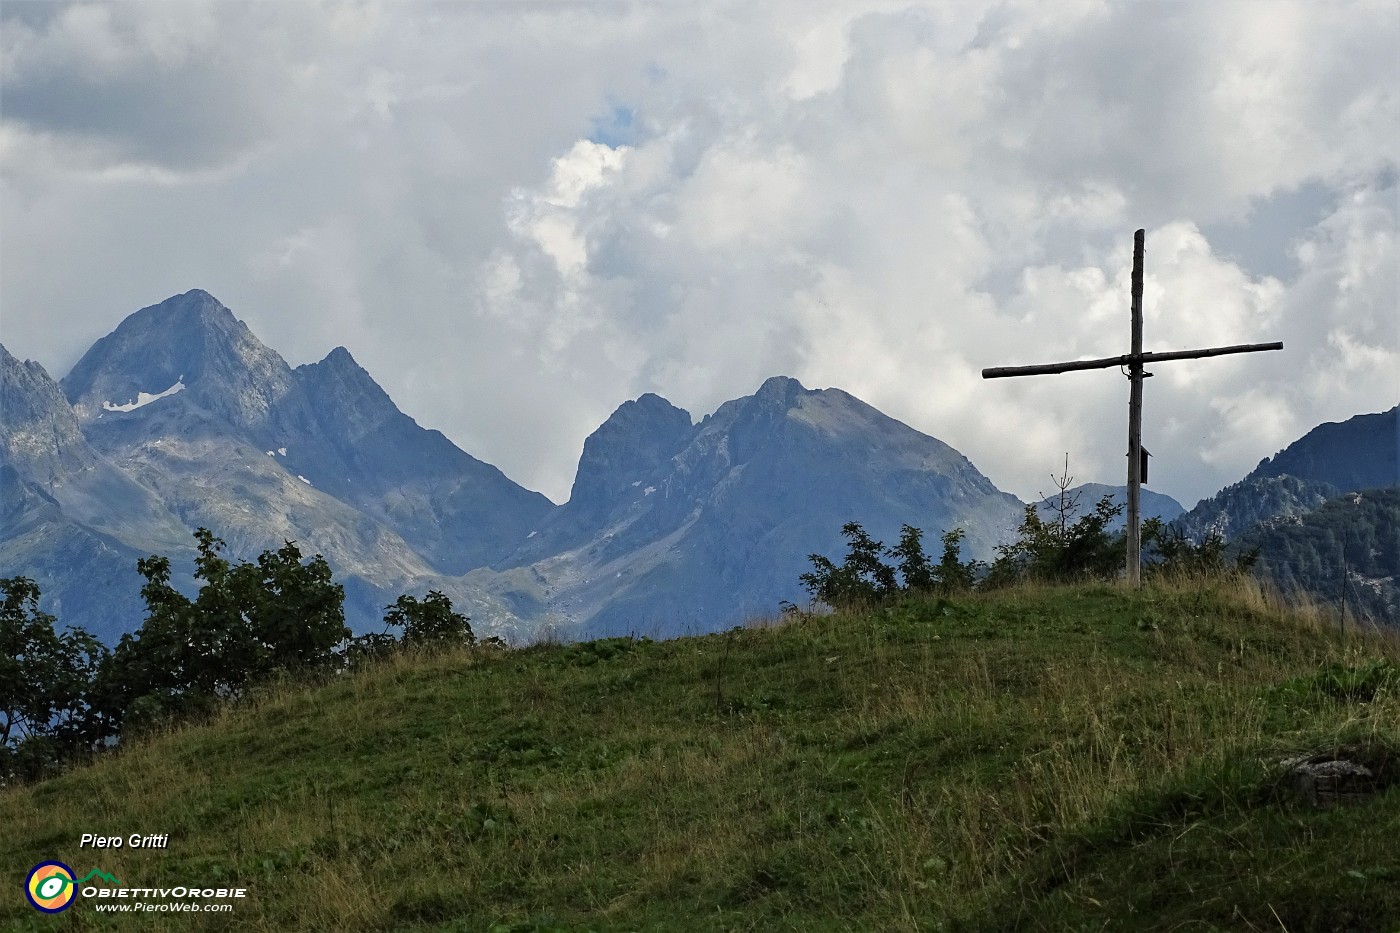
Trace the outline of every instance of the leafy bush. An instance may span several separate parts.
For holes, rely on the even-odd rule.
[[[975,562],[963,563],[960,559],[960,547],[964,534],[963,529],[955,528],[941,536],[944,547],[940,562],[934,565],[922,550],[922,530],[906,524],[902,526],[899,544],[892,549],[871,538],[858,522],[851,521],[843,526],[841,532],[848,542],[848,555],[839,567],[823,555],[812,553],[808,558],[814,569],[799,578],[813,600],[835,608],[844,608],[882,604],[905,594],[916,592],[951,592],[971,587],[977,576],[980,566]],[[882,558],[887,556],[899,559],[897,565],[886,564]]]
[[[1200,544],[1195,544],[1178,528],[1164,524],[1159,518],[1153,517],[1142,523],[1141,537],[1144,559],[1150,572],[1159,575],[1178,575],[1223,576],[1232,572],[1245,573],[1253,567],[1260,553],[1258,548],[1242,551],[1232,557],[1227,557],[1225,539],[1216,531],[1211,531]]]
[[[1123,535],[1110,533],[1107,528],[1123,507],[1113,504],[1109,495],[1104,495],[1090,513],[1070,522],[1077,510],[1077,503],[1062,498],[1054,507],[1058,515],[1050,521],[1043,520],[1035,505],[1027,505],[1016,541],[997,546],[998,557],[993,563],[986,582],[990,585],[999,585],[1020,580],[1032,580],[1048,582],[1070,582],[1114,577],[1123,563]]]
[[[422,600],[408,595],[400,595],[394,604],[386,608],[385,622],[388,627],[403,627],[402,643],[407,646],[448,647],[474,644],[476,640],[467,616],[454,611],[450,598],[439,591],[430,590]]]
[[[88,702],[91,685],[108,652],[96,638],[80,628],[70,628],[61,635],[55,629],[55,617],[38,609],[40,589],[34,580],[24,577],[0,578],[0,733],[0,783],[16,778],[31,779],[42,775],[77,753],[90,750],[104,738]]]
[[[387,658],[401,647],[399,640],[387,632],[371,633],[354,637],[347,641],[344,651],[344,658],[346,666],[351,669],[358,669],[373,661]]]
[[[294,541],[275,551],[264,551],[255,562],[232,565],[219,554],[225,543],[203,527],[194,533],[198,544],[195,577],[204,582],[193,601],[170,586],[170,559],[158,555],[138,560],[138,571],[147,581],[140,592],[147,605],[147,618],[136,634],[125,634],[96,686],[106,713],[119,724],[129,710],[138,709],[147,723],[184,715],[207,707],[210,698],[240,695],[249,684],[280,671],[306,671],[328,667],[336,660],[335,649],[350,636],[343,617],[343,588],[332,581],[330,568],[320,554],[305,563]]]

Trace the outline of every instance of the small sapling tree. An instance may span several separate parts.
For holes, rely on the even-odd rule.
[[[1110,533],[1107,528],[1123,508],[1114,504],[1106,494],[1096,505],[1093,511],[1070,524],[1043,521],[1034,505],[1027,506],[1015,541],[997,547],[998,557],[993,563],[989,577],[992,586],[1024,579],[1051,582],[1071,582],[1079,580],[1112,578],[1121,566],[1121,536]]]
[[[1053,498],[1043,497],[1051,514],[1047,521],[1036,504],[1026,505],[1016,541],[997,546],[998,557],[992,565],[987,582],[994,586],[1026,579],[1049,582],[1070,582],[1087,579],[1112,578],[1122,564],[1122,536],[1107,530],[1124,506],[1113,504],[1111,495],[1104,495],[1090,513],[1079,516],[1079,493],[1069,494],[1069,487],[1074,478],[1068,474],[1068,456],[1062,476],[1052,478],[1059,491]]]

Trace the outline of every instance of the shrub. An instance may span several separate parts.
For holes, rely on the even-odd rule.
[[[1241,551],[1233,557],[1227,557],[1225,539],[1213,529],[1199,545],[1189,540],[1180,529],[1165,524],[1158,518],[1154,517],[1143,522],[1141,536],[1144,559],[1150,571],[1158,575],[1178,575],[1223,576],[1232,573],[1246,573],[1253,567],[1260,553],[1258,548]]]
[[[385,622],[387,626],[403,628],[402,643],[407,646],[446,647],[474,644],[476,640],[467,616],[454,611],[450,598],[439,591],[431,589],[421,601],[412,596],[401,595],[393,605],[386,607]]]
[[[848,540],[848,554],[840,567],[823,555],[811,554],[808,558],[814,569],[799,578],[813,600],[835,608],[849,608],[881,604],[906,594],[918,592],[952,592],[972,587],[980,568],[977,562],[963,563],[959,558],[964,529],[953,528],[942,536],[944,548],[940,562],[934,565],[922,550],[922,530],[906,524],[902,526],[899,545],[891,549],[871,538],[858,522],[851,521],[842,526],[842,535]],[[881,559],[886,556],[896,558],[899,564],[891,566]]]
[[[206,708],[208,699],[240,695],[249,684],[280,671],[304,671],[328,667],[335,659],[335,648],[350,636],[343,617],[343,587],[332,582],[331,570],[319,554],[305,563],[295,543],[288,541],[278,551],[264,551],[254,563],[231,564],[219,554],[225,543],[203,527],[194,533],[198,544],[195,577],[203,582],[194,601],[171,587],[169,558],[154,556],[138,560],[138,572],[147,580],[140,593],[147,604],[147,618],[137,633],[123,635],[111,662],[103,668],[96,690],[108,715],[119,723],[142,697],[154,697],[140,705],[141,718],[150,721],[182,717],[186,712]]]
[[[1056,519],[1048,522],[1042,519],[1036,505],[1027,505],[1016,541],[997,546],[998,556],[992,565],[987,583],[998,585],[1020,580],[1067,582],[1115,577],[1122,563],[1123,537],[1107,530],[1110,523],[1122,510],[1122,506],[1113,504],[1110,496],[1104,495],[1096,505],[1093,511],[1070,522],[1078,507],[1072,502],[1066,507],[1062,498]]]
[[[32,779],[43,775],[75,755],[89,751],[106,737],[90,703],[90,689],[98,670],[106,661],[108,652],[98,640],[84,630],[71,627],[61,635],[55,629],[55,617],[39,610],[40,589],[34,580],[20,576],[0,580],[0,724],[0,783],[15,779]]]

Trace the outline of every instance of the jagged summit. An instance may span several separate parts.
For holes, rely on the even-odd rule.
[[[1400,405],[1385,412],[1358,415],[1340,423],[1330,422],[1321,424],[1271,458],[1264,459],[1246,479],[1289,475],[1314,482],[1325,483],[1344,491],[1400,485]]]
[[[125,331],[144,332],[154,327],[181,328],[187,335],[192,327],[232,334],[240,328],[247,329],[230,309],[208,292],[201,289],[193,289],[184,293],[172,296],[159,303],[141,308],[127,316],[113,333],[113,337]]]
[[[780,375],[776,375],[765,380],[754,395],[755,399],[772,402],[778,402],[790,405],[795,399],[798,394],[813,391],[805,388],[796,378]]]
[[[58,387],[35,365],[0,359],[14,400],[6,402],[5,495],[25,505],[28,525],[59,527],[44,509],[54,510],[72,526],[60,542],[54,533],[19,538],[21,525],[0,526],[0,551],[8,570],[34,572],[55,601],[71,607],[93,574],[105,572],[104,554],[129,547],[188,561],[192,528],[206,526],[227,542],[232,556],[245,558],[293,539],[308,553],[323,553],[347,587],[348,611],[360,628],[379,619],[384,605],[400,593],[430,585],[463,600],[474,593],[454,577],[509,553],[553,505],[406,416],[343,346],[332,350],[320,362],[293,369],[208,291],[195,289],[131,313],[87,352]],[[88,554],[57,573],[51,570],[53,554]],[[118,632],[136,616],[102,619],[94,628]]]
[[[492,568],[500,577],[480,579],[513,604],[534,606],[578,626],[578,634],[603,635],[640,631],[663,634],[713,629],[802,596],[799,580],[810,552],[835,553],[842,546],[839,530],[846,521],[859,520],[873,535],[893,541],[903,521],[919,525],[932,537],[953,526],[966,528],[968,552],[984,558],[1016,523],[1022,504],[999,490],[956,450],[895,420],[839,389],[808,390],[795,379],[780,376],[767,379],[754,394],[729,401],[694,426],[686,413],[654,394],[624,404],[586,441],[572,497],[510,559]]]
[[[363,425],[397,417],[413,421],[400,413],[387,393],[344,347],[336,347],[319,362],[298,366],[294,372],[303,393],[309,395],[307,403],[318,410],[311,415],[320,418],[326,417],[326,407],[334,409],[334,417],[345,417]]]
[[[655,393],[647,393],[635,400],[624,402],[585,442],[569,501],[575,509],[607,504],[681,449],[693,428],[690,414]]]
[[[343,346],[336,346],[323,358],[322,363],[332,363],[338,365],[358,365],[353,356],[348,349]]]
[[[195,289],[130,314],[112,333],[98,340],[60,384],[81,422],[134,412],[158,401],[188,393],[180,402],[196,404],[242,428],[261,424],[269,410],[292,386],[292,370],[279,355],[261,343],[231,311],[206,291]]]
[[[0,413],[4,414],[0,427],[0,464],[11,462],[28,478],[47,484],[62,478],[67,473],[90,468],[96,459],[80,432],[79,426],[57,385],[40,364],[32,360],[20,361],[0,344]]]
[[[142,549],[163,547],[181,540],[183,529],[157,498],[98,454],[88,443],[75,416],[59,388],[38,362],[18,360],[0,345],[0,471],[8,471],[3,486],[5,526],[0,532],[0,558],[7,567],[23,546],[16,541],[64,541],[62,548],[103,550],[103,535],[118,538]],[[51,515],[39,503],[46,500],[57,512]],[[117,545],[108,540],[106,549],[110,554]],[[42,516],[32,507],[39,506]]]
[[[157,305],[148,307],[146,311],[164,309],[167,313],[186,314],[206,314],[234,319],[231,311],[209,292],[199,288],[194,288],[184,293],[170,297]]]

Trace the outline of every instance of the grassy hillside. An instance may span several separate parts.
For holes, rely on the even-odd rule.
[[[1242,584],[1123,592],[1111,587],[1010,591],[658,643],[624,640],[399,660],[322,687],[275,689],[210,723],[155,737],[97,764],[39,785],[0,792],[0,926],[6,929],[333,930],[1040,930],[1117,929],[1400,930],[1400,786],[1333,810],[1312,807],[1277,762],[1291,756],[1342,751],[1370,765],[1384,786],[1400,772],[1400,648],[1393,639],[1336,630],[1304,612],[1281,612]],[[55,857],[82,874],[99,867],[131,886],[241,885],[250,893],[232,914],[112,917],[83,899],[60,917],[39,916],[20,893],[29,866]],[[170,833],[168,850],[78,850],[81,833]]]

